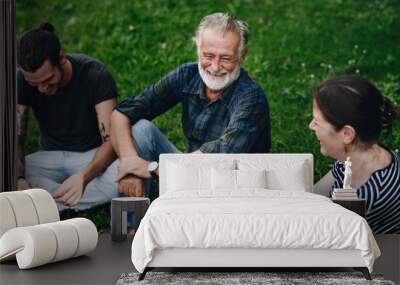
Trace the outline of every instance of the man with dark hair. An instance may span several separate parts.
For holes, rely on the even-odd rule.
[[[67,206],[82,209],[105,203],[118,195],[117,186],[115,182],[116,168],[114,161],[115,155],[109,139],[110,115],[116,105],[117,89],[113,77],[104,64],[97,60],[82,54],[65,54],[51,24],[45,23],[38,28],[25,33],[20,40],[18,50],[18,62],[19,66],[17,86],[18,96],[18,111],[17,115],[18,133],[18,190],[35,187],[45,189],[52,194],[61,210]],[[40,129],[40,146],[38,151],[24,157],[24,146],[27,130],[28,112],[30,106],[32,108]]]
[[[185,136],[187,140],[189,152],[204,153],[262,153],[270,151],[270,132],[269,109],[266,96],[261,87],[250,78],[248,74],[241,66],[247,54],[248,29],[247,24],[227,14],[217,13],[206,16],[197,28],[195,39],[199,62],[182,65],[148,88],[141,94],[121,102],[111,116],[111,140],[115,150],[120,159],[118,169],[119,191],[130,196],[142,196],[144,192],[143,180],[157,177],[159,154],[180,152],[150,121],[179,103],[182,104],[182,123]]]

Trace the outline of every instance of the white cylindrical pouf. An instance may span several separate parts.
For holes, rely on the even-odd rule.
[[[34,205],[32,200],[28,194],[24,193],[24,191],[13,191],[9,192],[4,192],[0,194],[9,201],[14,213],[17,227],[22,227],[36,225],[39,223],[38,216]]]
[[[16,258],[20,269],[26,269],[42,265],[47,263],[54,262],[82,255],[94,250],[97,245],[98,239],[98,235],[96,227],[90,220],[83,218],[75,218],[69,220],[25,227],[18,227],[8,230],[0,239],[0,261],[5,261]]]
[[[26,269],[39,266],[51,262],[56,254],[57,244],[56,237],[51,229],[38,225],[34,226],[14,228],[6,232],[0,240],[0,258],[7,256],[16,254],[17,263],[20,269]]]
[[[23,191],[23,192],[29,195],[33,202],[36,209],[36,211],[39,220],[39,224],[55,222],[60,220],[59,213],[55,202],[53,197],[46,190],[40,189],[31,189]]]
[[[40,225],[44,227],[51,229],[54,233],[56,237],[57,243],[57,248],[55,256],[51,262],[55,262],[73,257],[77,250],[78,246],[78,234],[73,226],[69,223],[65,221],[60,221],[62,222],[57,222]]]
[[[6,232],[10,229],[15,228],[16,226],[16,221],[14,213],[12,208],[8,199],[4,197],[0,194],[0,238]]]
[[[87,219],[83,218],[75,218],[64,221],[71,224],[76,230],[78,234],[78,248],[74,256],[75,257],[85,254],[95,249],[97,245],[98,239],[98,234],[97,229],[93,222]]]

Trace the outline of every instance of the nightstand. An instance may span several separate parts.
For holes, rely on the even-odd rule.
[[[150,199],[143,197],[120,197],[116,198],[113,198],[111,202],[111,236],[113,241],[122,241],[127,238],[128,216],[128,212],[134,213],[134,220],[133,229],[137,230],[141,221],[145,214],[150,204]]]
[[[366,203],[365,199],[357,199],[345,200],[335,199],[331,199],[333,202],[338,204],[345,208],[350,210],[358,214],[364,218],[365,218],[366,210]]]

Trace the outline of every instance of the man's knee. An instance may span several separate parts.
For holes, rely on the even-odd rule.
[[[156,128],[152,122],[145,119],[142,119],[138,121],[132,126],[132,134],[135,142],[140,148],[140,146],[149,144],[152,140],[152,136],[155,129]]]
[[[43,166],[39,163],[42,161],[40,161],[38,152],[37,152],[25,156],[25,176],[28,177],[36,176],[40,175],[42,167]]]
[[[132,127],[132,131],[134,135],[139,134],[145,134],[152,131],[155,128],[154,124],[150,121],[145,119],[141,119],[135,123]]]
[[[38,188],[43,189],[47,191],[51,194],[57,191],[61,185],[62,184],[58,183],[57,182],[46,177],[40,176],[32,176],[27,178],[27,181],[31,184],[32,188]]]

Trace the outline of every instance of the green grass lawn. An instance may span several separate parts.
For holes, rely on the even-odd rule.
[[[112,72],[117,83],[120,96],[119,100],[139,93],[148,85],[154,82],[167,72],[185,62],[196,61],[196,50],[191,38],[202,17],[213,12],[229,12],[248,22],[250,30],[249,54],[244,66],[255,81],[261,84],[267,94],[271,110],[272,140],[272,153],[314,153],[316,180],[328,171],[333,160],[320,156],[318,142],[308,127],[312,114],[312,87],[325,79],[341,74],[359,74],[368,78],[378,86],[384,95],[389,97],[399,106],[400,100],[400,1],[394,0],[367,1],[363,0],[293,0],[283,1],[261,0],[230,1],[188,0],[173,1],[161,0],[132,1],[98,0],[94,1],[86,0],[61,1],[51,0],[17,0],[17,35],[45,20],[54,24],[66,52],[88,54],[104,62]],[[156,124],[182,151],[186,148],[180,121],[180,107],[178,106],[155,120]],[[400,124],[396,124],[391,136],[386,136],[382,140],[389,148],[398,149],[400,144]],[[30,124],[28,151],[33,152],[37,146],[37,126]]]

